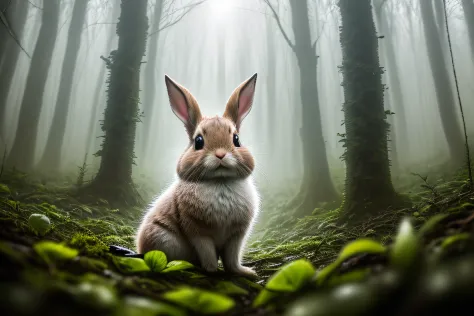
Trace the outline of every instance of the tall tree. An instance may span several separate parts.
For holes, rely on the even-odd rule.
[[[392,132],[391,142],[393,162],[395,167],[397,166],[398,158],[397,145],[401,145],[400,151],[405,152],[408,145],[407,124],[405,110],[405,105],[403,101],[403,96],[396,53],[394,34],[389,24],[391,19],[386,7],[384,11],[384,5],[388,4],[383,0],[374,1],[374,11],[379,33],[379,35],[383,35],[383,54],[385,58],[389,85],[388,95],[391,99],[391,107],[395,113],[396,119],[398,126],[395,126],[393,118],[391,124],[392,122],[391,130],[397,133]],[[398,144],[394,143],[398,140]]]
[[[55,45],[57,36],[59,16],[60,0],[44,1],[42,13],[42,22],[38,37],[32,58],[21,105],[20,113],[13,146],[8,156],[7,165],[16,167],[21,170],[28,171],[33,167],[36,144],[36,139],[42,105],[42,100]]]
[[[471,48],[471,52],[474,58],[474,1],[472,0],[462,0],[462,5],[464,13],[465,21],[467,25],[467,27],[469,38]]]
[[[322,129],[317,80],[317,56],[315,51],[316,41],[312,44],[307,0],[290,1],[292,20],[292,27],[295,39],[293,44],[283,27],[277,12],[269,0],[264,0],[271,10],[279,28],[288,44],[295,54],[298,63],[300,78],[300,94],[302,105],[302,125],[300,131],[300,135],[303,145],[303,153],[304,175],[299,195],[289,204],[296,207],[298,215],[310,214],[319,202],[334,201],[337,197],[337,193],[331,180]]]
[[[71,94],[78,55],[80,47],[82,31],[87,9],[88,0],[75,1],[72,12],[72,16],[69,28],[65,55],[63,61],[59,87],[52,123],[49,132],[46,147],[38,167],[42,170],[47,171],[58,171],[60,166],[61,154],[66,128],[66,124],[71,101]]]
[[[445,33],[441,31],[441,28],[437,26],[434,14],[433,5],[435,1],[441,1],[443,0],[428,1],[420,0],[420,5],[426,43],[428,51],[428,55],[436,93],[437,101],[444,132],[449,148],[452,160],[456,166],[460,165],[464,162],[465,152],[465,148],[463,143],[463,139],[456,113],[456,104],[448,70],[446,58],[442,44],[444,41]]]
[[[11,38],[5,38],[3,40],[5,44],[0,45],[3,58],[0,57],[0,62],[3,60],[0,73],[0,127],[4,126],[4,118],[7,105],[7,100],[10,90],[13,78],[19,57],[22,52],[20,46]],[[21,40],[26,22],[29,2],[25,1],[18,1],[11,4],[11,9],[8,11],[13,11],[13,15],[9,23],[17,38]]]
[[[340,30],[340,39],[343,57],[341,69],[343,76],[343,84],[345,101],[343,107],[346,133],[345,138],[346,151],[344,155],[346,166],[346,176],[344,209],[347,215],[359,219],[382,210],[396,200],[397,196],[391,182],[387,141],[387,125],[383,102],[382,68],[379,63],[377,38],[370,0],[339,0],[342,26]]]
[[[97,153],[101,158],[100,168],[96,176],[85,190],[106,199],[112,204],[119,205],[136,205],[140,200],[132,179],[132,167],[134,163],[134,150],[139,98],[140,72],[143,57],[145,53],[148,27],[147,8],[147,0],[121,0],[121,13],[117,27],[117,34],[119,38],[118,47],[111,60],[107,104],[104,115],[102,130],[105,134],[101,150]]]
[[[160,32],[157,32],[151,36],[150,35],[147,57],[147,62],[144,67],[144,71],[145,79],[143,93],[143,108],[144,116],[142,119],[143,136],[140,145],[142,157],[146,157],[148,153],[148,146],[150,131],[152,128],[152,119],[154,111],[156,90],[157,85],[156,80],[156,67],[159,55],[158,54],[158,45]],[[159,30],[162,16],[164,0],[157,0],[154,6],[154,10],[152,20],[152,30]]]

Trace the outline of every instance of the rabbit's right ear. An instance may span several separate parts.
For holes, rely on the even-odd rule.
[[[165,75],[165,79],[166,85],[171,107],[176,116],[184,123],[187,131],[190,138],[192,137],[195,129],[202,117],[198,104],[196,100],[188,90],[179,84],[172,80],[169,76]]]

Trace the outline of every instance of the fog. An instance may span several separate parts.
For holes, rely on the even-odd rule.
[[[140,83],[140,110],[144,112],[137,126],[133,175],[137,181],[151,181],[158,192],[175,178],[177,161],[189,142],[182,124],[171,111],[164,79],[165,73],[184,86],[197,98],[204,116],[222,115],[228,98],[236,87],[256,72],[258,76],[253,108],[243,123],[240,137],[244,145],[249,147],[257,162],[255,177],[264,192],[296,194],[304,174],[303,149],[300,133],[303,118],[298,61],[288,42],[295,43],[289,1],[270,1],[278,16],[279,25],[266,1],[252,0],[164,1],[160,21],[156,21],[155,1],[149,0],[147,13],[149,21],[146,54],[143,58]],[[382,79],[388,88],[385,92],[385,109],[395,112],[388,120],[393,126],[389,148],[395,144],[397,150],[390,153],[394,185],[401,175],[427,170],[450,160],[449,147],[444,132],[429,60],[419,0],[374,0],[374,7],[381,6],[380,21],[384,21],[386,30],[377,25],[380,63],[385,69]],[[99,168],[100,158],[92,155],[100,149],[103,132],[99,129],[106,104],[107,72],[105,60],[117,46],[116,24],[120,11],[120,0],[89,0],[76,62],[59,169],[64,174],[74,174],[85,158],[89,166],[86,179],[92,179]],[[339,193],[343,190],[345,163],[340,158],[345,151],[339,135],[345,133],[343,106],[344,98],[340,69],[342,58],[339,30],[341,21],[339,9],[335,0],[307,1],[311,35],[317,56],[317,81],[323,133],[331,175]],[[467,25],[461,1],[448,1],[448,16],[453,52],[468,133],[474,136],[474,88],[474,53],[471,49]],[[62,0],[60,4],[59,26],[42,101],[34,155],[35,162],[39,162],[44,152],[50,127],[54,131],[53,118],[66,48],[74,1]],[[15,141],[18,121],[31,58],[19,50],[19,58],[8,94],[1,132],[6,150],[10,151]],[[19,40],[29,56],[33,52],[41,25],[42,1],[30,0],[23,33]],[[456,91],[445,35],[441,34],[452,90]],[[401,95],[395,95],[391,73],[398,73]],[[388,50],[392,49],[395,68],[387,63]],[[148,54],[155,36],[156,54]],[[145,104],[146,96],[153,89],[152,100]],[[460,124],[460,115],[456,97],[455,111]],[[9,62],[5,56],[2,67]],[[18,25],[12,20],[13,29]]]

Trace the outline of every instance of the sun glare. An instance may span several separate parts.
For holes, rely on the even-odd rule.
[[[210,3],[211,7],[215,14],[220,15],[226,14],[226,13],[230,11],[231,7],[231,4],[232,0],[211,0]]]

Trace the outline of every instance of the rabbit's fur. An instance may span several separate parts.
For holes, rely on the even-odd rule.
[[[162,250],[167,256],[168,260],[184,260],[195,263],[210,272],[216,271],[219,255],[226,271],[245,276],[255,276],[255,271],[241,265],[242,250],[257,215],[259,206],[259,196],[251,175],[256,164],[249,150],[241,145],[238,134],[242,120],[249,112],[252,105],[256,81],[256,74],[236,88],[229,99],[223,117],[202,117],[197,101],[186,89],[166,76],[165,79],[172,110],[184,123],[189,137],[190,143],[178,162],[177,172],[178,178],[153,204],[145,216],[139,228],[137,238],[137,249],[140,254],[153,250]]]

